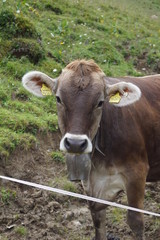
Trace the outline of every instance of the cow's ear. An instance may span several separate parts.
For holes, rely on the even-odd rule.
[[[112,104],[116,106],[121,107],[129,105],[139,100],[141,96],[141,90],[135,85],[131,83],[125,82],[119,82],[117,83],[112,85],[108,84],[106,86],[106,92],[108,97],[109,95],[109,100],[110,104]]]
[[[47,95],[51,95],[55,93],[56,91],[58,78],[54,79],[50,78],[50,77],[43,73],[38,71],[31,71],[24,75],[22,79],[22,83],[24,87],[25,88],[30,92],[35,95],[39,97],[44,97]]]

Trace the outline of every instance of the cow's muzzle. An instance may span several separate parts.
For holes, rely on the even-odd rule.
[[[80,154],[85,153],[91,153],[92,151],[92,145],[91,141],[88,137],[87,135],[83,134],[75,135],[77,134],[66,133],[62,139],[60,143],[60,150],[63,151],[70,153]]]
[[[70,181],[87,180],[89,176],[91,168],[91,159],[90,154],[79,154],[81,155],[73,154],[67,154],[66,156],[66,160],[68,172],[68,176],[70,180]]]
[[[64,141],[64,145],[68,152],[75,153],[83,153],[87,147],[88,145],[88,143],[86,139],[79,139],[65,138]]]

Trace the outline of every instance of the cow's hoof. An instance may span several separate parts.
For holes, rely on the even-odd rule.
[[[107,240],[120,240],[120,238],[116,237],[115,238],[112,234],[108,234],[107,236]]]

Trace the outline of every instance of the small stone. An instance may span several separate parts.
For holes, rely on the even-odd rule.
[[[64,219],[71,220],[74,216],[74,212],[72,211],[67,211],[64,216]]]
[[[38,191],[31,195],[33,198],[38,198],[42,196],[42,191],[40,191],[42,190]]]
[[[58,202],[54,201],[50,202],[49,202],[48,206],[49,208],[60,209],[61,207],[61,206]]]
[[[81,227],[83,225],[77,220],[73,220],[71,223],[71,225],[77,228]]]
[[[52,221],[47,223],[47,226],[49,229],[53,229],[55,225],[56,224]]]

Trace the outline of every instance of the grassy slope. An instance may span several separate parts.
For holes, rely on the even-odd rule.
[[[159,59],[160,55],[160,15],[159,13],[160,5],[157,0],[134,1],[130,0],[115,1],[87,1],[59,0],[53,1],[49,0],[35,1],[20,1],[10,0],[3,3],[0,1],[0,110],[0,158],[7,158],[17,145],[27,149],[36,142],[36,132],[56,131],[57,127],[56,104],[53,96],[45,99],[39,99],[33,96],[24,90],[21,85],[21,78],[27,71],[34,70],[39,70],[48,74],[52,77],[58,76],[64,66],[71,61],[78,58],[94,59],[101,67],[107,75],[117,76],[124,75],[139,75],[144,74],[142,67],[147,68],[149,72],[158,72],[160,69]],[[158,19],[150,19],[153,14],[158,16]],[[6,14],[6,10],[12,12],[11,16]]]

